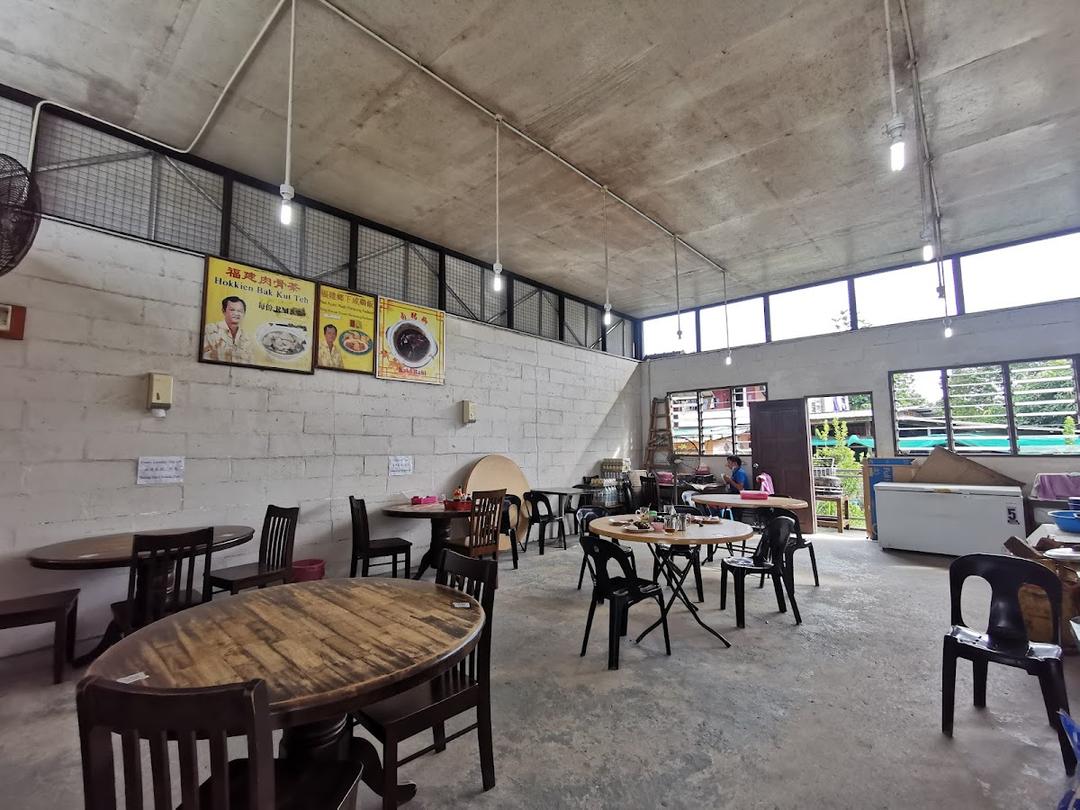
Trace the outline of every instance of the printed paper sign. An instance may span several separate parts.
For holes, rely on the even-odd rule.
[[[185,458],[181,457],[169,456],[165,457],[138,457],[137,484],[142,485],[171,484],[183,483]]]
[[[403,476],[410,475],[414,472],[413,456],[391,456],[389,459],[389,476]]]

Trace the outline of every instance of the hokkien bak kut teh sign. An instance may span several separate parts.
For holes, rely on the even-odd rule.
[[[209,256],[206,265],[199,360],[206,362],[313,374],[314,335],[316,303],[316,284],[310,281]]]
[[[386,298],[380,298],[378,324],[379,338],[376,374],[379,379],[401,380],[433,384],[443,384],[445,369],[444,338],[445,312]]]

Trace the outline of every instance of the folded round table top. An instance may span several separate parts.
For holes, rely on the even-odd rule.
[[[81,538],[52,544],[34,549],[27,555],[32,567],[57,570],[85,570],[116,567],[127,567],[131,559],[134,535],[153,535],[176,534],[195,531],[207,526],[188,527],[129,532]],[[249,541],[254,536],[254,530],[251,526],[229,525],[212,527],[214,531],[213,552],[233,547]]]
[[[447,671],[473,649],[483,628],[484,612],[478,602],[460,591],[431,583],[408,580],[367,578],[303,582],[251,591],[202,604],[161,619],[114,644],[91,665],[88,674],[153,688],[199,688],[260,679],[266,683],[274,725],[279,727],[327,719],[404,690]],[[454,603],[468,603],[468,607],[454,607]]]
[[[780,508],[794,510],[807,508],[809,504],[803,500],[780,496],[771,495],[763,499],[743,499],[739,494],[699,494],[693,496],[693,502],[700,504],[716,507],[727,508]]]
[[[720,545],[741,541],[753,537],[753,530],[751,526],[737,521],[723,520],[717,523],[689,524],[686,530],[669,533],[662,529],[651,531],[637,531],[629,525],[614,525],[611,520],[622,521],[635,519],[635,515],[620,515],[616,516],[596,518],[589,523],[589,531],[595,534],[629,542],[660,543],[671,545]]]

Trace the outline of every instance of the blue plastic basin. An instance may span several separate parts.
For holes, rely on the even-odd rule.
[[[1080,534],[1080,511],[1074,510],[1055,510],[1048,513],[1060,530],[1067,532]]]

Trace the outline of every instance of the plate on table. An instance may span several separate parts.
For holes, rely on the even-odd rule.
[[[625,526],[630,525],[634,522],[632,520],[611,518],[609,521],[610,524],[616,526]]]
[[[1056,560],[1069,561],[1080,561],[1080,550],[1073,548],[1053,548],[1043,552],[1046,557]]]
[[[654,531],[653,527],[646,528],[642,528],[631,525],[625,526],[624,531],[631,533],[649,533]]]

